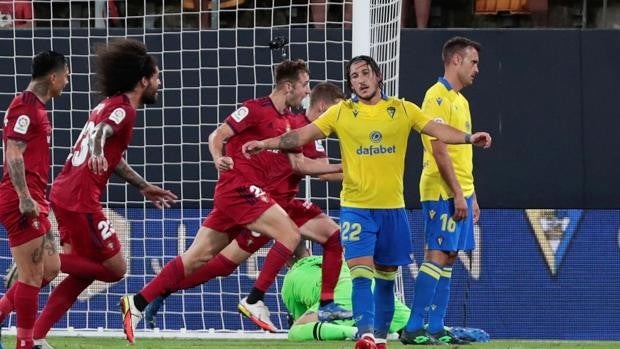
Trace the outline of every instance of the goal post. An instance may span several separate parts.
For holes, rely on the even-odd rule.
[[[208,9],[185,7],[193,1],[96,1],[67,0],[63,1],[33,0],[36,27],[19,28],[15,27],[0,31],[0,107],[2,118],[11,99],[28,85],[32,55],[40,51],[53,48],[69,57],[71,81],[62,95],[47,105],[53,128],[51,141],[53,170],[52,179],[57,175],[92,110],[101,99],[96,93],[94,57],[94,45],[120,37],[128,37],[143,41],[158,61],[162,83],[158,103],[139,109],[132,142],[126,154],[127,162],[149,181],[171,190],[181,198],[178,205],[162,211],[155,208],[134,189],[113,176],[101,199],[122,243],[128,266],[126,278],[114,284],[96,282],[83,293],[68,313],[54,327],[52,334],[81,335],[108,333],[121,336],[122,326],[117,304],[121,295],[137,292],[169,261],[189,247],[204,217],[211,210],[217,174],[207,147],[208,135],[245,100],[269,94],[273,86],[272,67],[282,59],[282,51],[269,49],[270,41],[283,36],[288,42],[285,48],[288,57],[306,59],[311,73],[311,85],[328,80],[345,89],[344,65],[357,51],[356,39],[366,43],[366,52],[376,58],[386,77],[397,80],[400,15],[400,0],[369,0],[369,16],[357,14],[357,0],[353,1],[353,30],[358,27],[357,18],[369,18],[364,27],[370,29],[366,39],[357,39],[346,20],[346,5],[328,1],[325,23],[315,23],[310,2],[279,1],[272,7],[248,7],[251,1],[237,1],[238,6],[214,8]],[[239,315],[235,309],[239,300],[250,291],[268,250],[264,248],[229,277],[216,279],[204,285],[174,294],[166,301],[157,318],[158,331],[149,330],[140,322],[137,336],[228,336],[265,336],[255,325]],[[310,179],[303,195],[320,205],[330,215],[337,218],[340,186]],[[288,329],[287,314],[279,296],[283,275],[279,275],[265,299],[277,328]],[[0,227],[0,271],[9,267],[11,259],[5,232]],[[326,141],[328,156],[335,162],[339,157],[337,140]],[[62,276],[43,289],[40,305],[44,305],[51,290],[62,280]],[[14,313],[4,322],[12,334],[16,323]],[[210,16],[209,29],[202,28],[204,13]],[[387,85],[389,95],[397,95],[398,89]],[[58,234],[54,221],[53,233]],[[108,8],[112,2],[117,8]]]

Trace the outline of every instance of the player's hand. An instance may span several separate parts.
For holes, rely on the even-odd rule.
[[[250,158],[250,156],[258,153],[265,149],[265,143],[262,141],[258,141],[254,140],[246,143],[242,146],[242,152],[246,158]]]
[[[176,202],[177,196],[169,190],[165,190],[157,186],[149,184],[139,191],[150,201],[158,208],[169,208],[170,204],[174,204]]]
[[[459,195],[454,198],[455,211],[452,217],[453,221],[459,221],[467,217],[468,211],[467,203],[463,195]]]
[[[218,171],[225,171],[232,170],[234,166],[234,162],[232,158],[227,156],[221,156],[223,157],[219,157],[215,162],[215,165]]]
[[[39,215],[39,211],[38,204],[29,196],[25,197],[20,197],[19,202],[19,210],[22,215],[29,217],[38,217]]]
[[[485,149],[490,147],[492,143],[492,139],[489,133],[485,132],[477,132],[473,134],[472,134],[470,138],[471,142],[474,146],[486,148]]]
[[[88,160],[88,166],[90,170],[94,173],[98,175],[101,175],[108,171],[108,164],[107,160],[103,154],[101,155],[91,155]]]
[[[480,209],[476,199],[474,199],[473,202],[472,206],[473,216],[473,224],[477,224],[480,217]]]

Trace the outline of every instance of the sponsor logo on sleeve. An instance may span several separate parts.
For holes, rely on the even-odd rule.
[[[445,120],[444,122],[443,118],[439,117],[436,117],[431,120],[435,122],[435,123],[444,124],[445,124]]]
[[[325,152],[325,149],[323,145],[322,140],[315,140],[315,147],[316,151],[321,152]]]
[[[248,116],[249,112],[249,110],[247,107],[243,106],[244,107],[241,107],[232,113],[231,116],[236,122],[241,122],[244,118]]]
[[[126,115],[126,113],[124,109],[122,108],[115,108],[111,113],[109,117],[110,120],[114,121],[117,125],[121,123],[124,119]]]
[[[13,129],[15,133],[25,134],[27,133],[30,123],[30,118],[26,115],[20,115],[17,119]]]

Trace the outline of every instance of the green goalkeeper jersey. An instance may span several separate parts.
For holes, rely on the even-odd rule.
[[[321,276],[322,256],[311,256],[302,259],[295,263],[285,276],[281,292],[281,296],[288,311],[295,321],[307,312],[317,312],[320,304]],[[346,263],[343,263],[339,277],[338,283],[335,289],[334,301],[346,309],[351,310],[352,306],[351,296],[352,294],[352,283],[350,273]],[[408,320],[410,312],[409,308],[397,299],[395,300],[395,313],[389,331],[395,332],[403,328],[406,324]],[[354,320],[339,320],[334,323],[346,324],[351,326],[355,326]]]

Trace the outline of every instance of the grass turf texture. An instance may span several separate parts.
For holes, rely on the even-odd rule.
[[[114,349],[119,348],[151,349],[164,348],[169,349],[212,348],[224,349],[229,348],[249,348],[272,349],[286,348],[319,349],[353,349],[353,341],[305,342],[292,342],[284,340],[217,340],[203,339],[197,340],[175,339],[143,339],[137,338],[134,346],[129,345],[124,339],[117,338],[71,337],[48,337],[48,343],[58,349],[70,348],[75,349]],[[620,342],[606,341],[525,341],[503,340],[494,340],[488,343],[475,344],[464,346],[405,346],[396,340],[388,343],[390,349],[397,348],[434,348],[495,349],[613,349],[620,348]],[[4,348],[15,348],[15,338],[6,336],[3,340]]]

